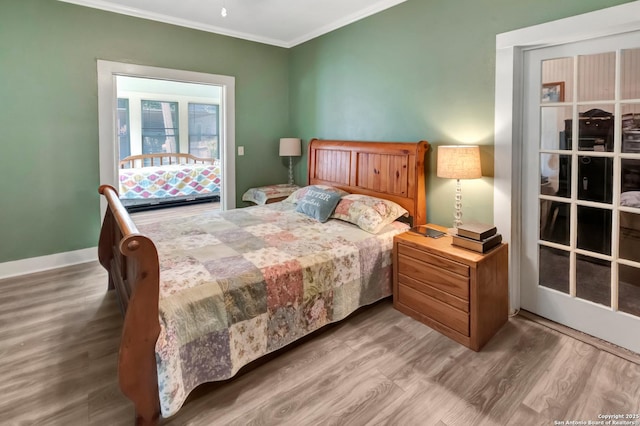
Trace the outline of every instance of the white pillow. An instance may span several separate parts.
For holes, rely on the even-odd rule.
[[[640,191],[629,191],[627,192],[621,193],[620,200],[620,205],[630,207],[640,208]]]

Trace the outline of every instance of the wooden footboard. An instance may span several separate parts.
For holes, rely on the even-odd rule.
[[[128,213],[119,200],[116,189],[108,185],[101,185],[98,191],[109,201],[101,230],[98,249],[100,262],[109,274],[109,289],[115,289],[124,315],[124,323],[119,354],[118,370],[119,384],[122,391],[134,404],[136,412],[136,425],[155,425],[159,422],[160,408],[155,353],[155,346],[160,330],[158,314],[159,290],[159,265],[156,247],[150,239],[139,233]]]

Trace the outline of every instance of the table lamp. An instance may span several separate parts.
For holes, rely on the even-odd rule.
[[[301,156],[301,140],[298,138],[281,138],[279,148],[279,156],[289,156],[289,172],[288,181],[289,185],[294,185],[293,171],[292,156]]]
[[[457,234],[457,229],[462,223],[462,195],[460,179],[473,179],[482,178],[479,146],[439,146],[437,149],[437,176],[443,178],[457,179],[455,199],[454,226],[453,231]]]

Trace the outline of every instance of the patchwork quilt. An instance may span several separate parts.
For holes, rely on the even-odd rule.
[[[391,294],[392,282],[392,250],[393,236],[407,230],[407,224],[395,222],[376,235],[360,230],[357,226],[335,219],[322,223],[296,212],[294,204],[281,202],[223,212],[213,211],[194,216],[163,221],[140,226],[139,230],[156,242],[160,263],[160,316],[161,332],[156,345],[156,355],[162,416],[168,417],[176,413],[192,389],[202,383],[229,379],[244,365],[330,323],[343,319],[360,307],[374,302]]]
[[[119,169],[120,190],[119,194],[121,199],[148,199],[209,194],[216,194],[220,192],[221,176],[220,162],[216,160],[214,164],[194,164],[170,165],[125,169]]]

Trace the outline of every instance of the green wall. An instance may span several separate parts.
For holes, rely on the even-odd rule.
[[[350,139],[407,141],[428,140],[432,145],[471,142],[482,144],[484,179],[463,182],[465,218],[492,221],[492,203],[495,34],[627,2],[623,0],[412,0],[291,49],[285,49],[49,0],[0,0],[0,143],[0,263],[96,246],[99,231],[97,82],[96,59],[236,76],[236,145],[245,145],[246,155],[237,159],[237,198],[249,187],[287,180],[286,162],[277,156],[278,138],[284,136]],[[447,225],[451,222],[454,184],[435,177],[435,154],[429,154],[428,220]],[[306,181],[306,155],[296,161],[296,180]]]
[[[0,143],[0,248],[0,262],[39,256],[96,246],[100,225],[98,143],[97,59],[236,76],[236,144],[245,146],[245,156],[237,158],[237,198],[250,186],[287,180],[287,170],[277,153],[278,138],[289,132],[289,51],[285,49],[102,11],[52,0],[1,0],[0,5]]]
[[[308,141],[312,137],[380,141],[429,141],[432,145],[427,166],[428,180],[427,215],[430,222],[452,226],[455,181],[435,177],[436,145],[471,143],[482,145],[483,179],[462,181],[464,219],[493,222],[493,148],[495,69],[495,35],[501,33],[627,2],[623,0],[410,0],[404,3],[294,48],[291,53],[291,114],[294,133]],[[296,169],[297,181],[306,178],[306,160],[302,159]]]

